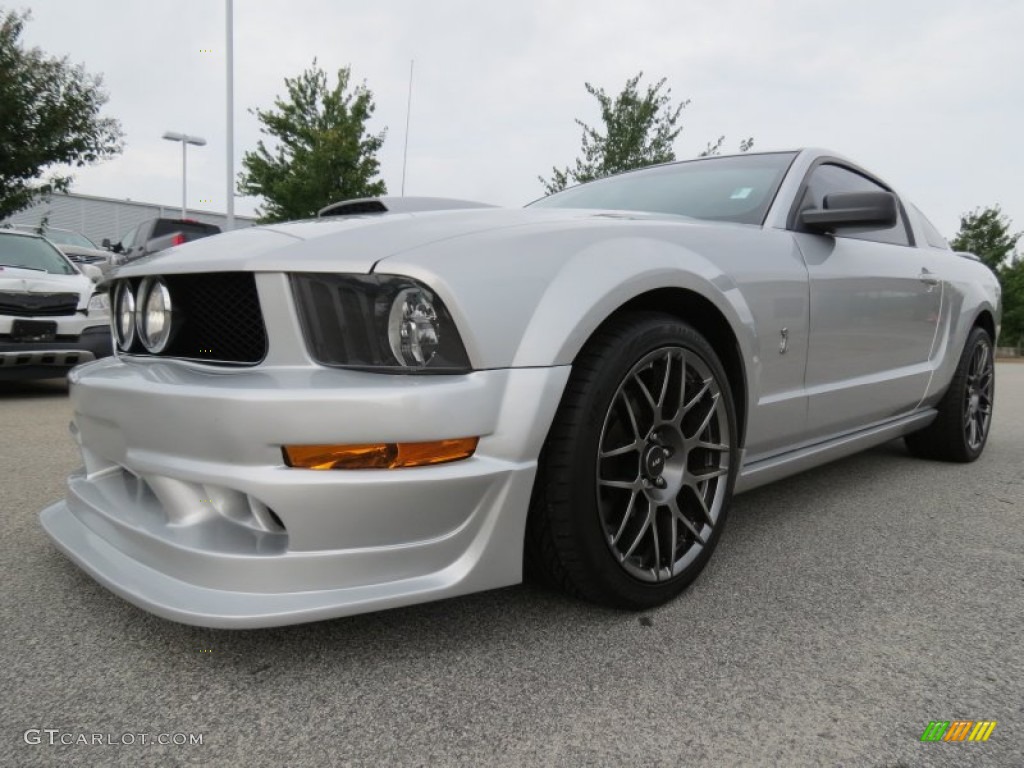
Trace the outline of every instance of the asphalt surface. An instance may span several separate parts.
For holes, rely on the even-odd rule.
[[[236,632],[196,629],[152,617],[98,587],[53,548],[37,523],[37,511],[62,496],[64,475],[79,463],[66,427],[71,413],[63,383],[0,384],[0,713],[0,766],[185,765],[219,766],[402,765],[1024,766],[1024,364],[999,364],[995,424],[985,455],[972,466],[931,463],[910,458],[899,441],[737,498],[723,540],[704,574],[679,600],[643,615],[604,610],[529,585],[406,609],[282,629]],[[997,720],[987,743],[920,743],[929,720]],[[142,745],[142,733],[148,743],[162,734],[201,734],[202,745]],[[103,744],[58,743],[95,737]]]

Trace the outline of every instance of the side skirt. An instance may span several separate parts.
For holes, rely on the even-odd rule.
[[[766,458],[743,466],[737,479],[734,492],[741,493],[783,478],[862,451],[926,427],[938,414],[933,407],[921,411],[808,446]]]

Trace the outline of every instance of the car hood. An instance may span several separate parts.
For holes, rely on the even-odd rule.
[[[579,224],[612,218],[670,220],[678,222],[694,222],[684,217],[634,212],[556,209],[517,209],[485,208],[459,210],[362,215],[320,219],[257,227],[220,234],[184,244],[138,260],[117,270],[115,276],[225,271],[317,271],[369,273],[377,262],[421,246],[482,232],[573,222]]]
[[[74,245],[56,244],[55,246],[65,254],[71,256],[76,256],[99,257],[105,259],[109,259],[111,255],[109,251],[81,246]]]
[[[82,274],[66,275],[55,275],[32,270],[4,266],[0,270],[0,292],[13,293],[79,293],[79,309],[85,308],[93,291],[93,282]]]

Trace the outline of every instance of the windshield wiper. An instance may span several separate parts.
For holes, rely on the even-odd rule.
[[[47,272],[46,269],[30,267],[28,266],[12,264],[4,264],[0,263],[0,267],[8,267],[18,269],[25,269],[34,271]]]

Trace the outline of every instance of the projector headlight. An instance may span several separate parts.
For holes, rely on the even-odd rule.
[[[158,277],[149,277],[142,282],[139,292],[139,309],[138,330],[140,339],[147,350],[153,354],[158,354],[165,349],[171,337],[173,316],[170,292],[162,279]]]
[[[123,351],[128,351],[134,343],[136,330],[136,304],[131,285],[128,281],[120,281],[115,289],[114,300],[115,311],[112,320],[114,328],[114,334],[118,347]]]
[[[440,335],[439,324],[433,296],[427,289],[403,288],[394,299],[389,313],[388,336],[391,351],[399,362],[406,366],[421,367],[428,365],[434,357],[439,347]]]
[[[453,319],[441,299],[426,286],[410,278],[400,276],[372,275],[364,276],[304,273],[291,275],[293,291],[308,349],[313,359],[322,365],[408,373],[463,373],[471,370],[468,357]]]

